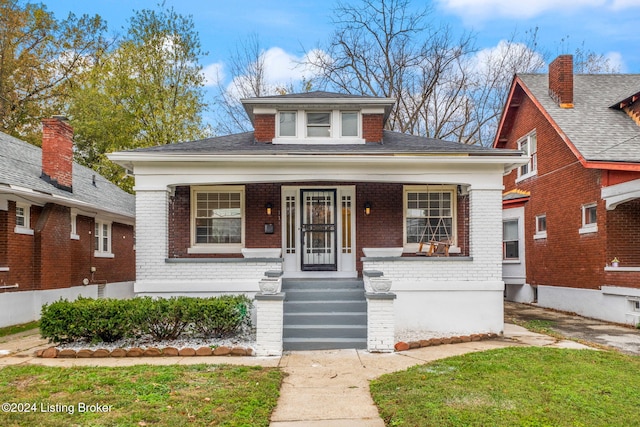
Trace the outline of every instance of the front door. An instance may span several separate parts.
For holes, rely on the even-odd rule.
[[[336,271],[337,267],[336,210],[336,190],[314,189],[302,189],[300,194],[302,202],[301,219],[301,245],[302,249],[301,270],[306,271]]]

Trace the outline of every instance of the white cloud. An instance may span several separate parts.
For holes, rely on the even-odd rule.
[[[627,67],[620,52],[612,51],[605,53],[605,57],[608,61],[611,68],[617,72],[622,73],[627,73]]]
[[[640,2],[637,1],[639,0],[613,0],[611,5],[611,9],[615,11],[623,10],[624,9],[636,7],[640,7]]]
[[[461,16],[466,20],[471,21],[485,20],[492,17],[529,18],[539,15],[545,12],[556,10],[571,11],[586,7],[603,6],[607,0],[573,0],[569,1],[555,0],[531,0],[525,1],[503,0],[436,0],[444,9]],[[615,6],[615,3],[629,4],[638,0],[613,0]]]
[[[219,62],[204,66],[202,72],[205,78],[204,83],[205,87],[213,87],[217,86],[219,82],[224,81],[225,76],[224,73],[224,67],[223,63]]]

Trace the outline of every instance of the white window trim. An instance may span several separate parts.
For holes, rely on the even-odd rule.
[[[34,231],[31,227],[31,217],[30,213],[31,205],[23,203],[16,202],[16,210],[15,214],[17,219],[17,209],[22,208],[24,212],[25,226],[16,225],[14,229],[14,233],[18,234],[29,235],[34,235]]]
[[[597,203],[593,202],[595,203],[590,203],[582,205],[581,209],[582,221],[582,226],[579,230],[579,234],[583,234],[594,233],[598,231],[597,223],[591,223],[587,224],[586,221],[587,217],[586,215],[587,209],[595,207],[597,209]],[[597,211],[596,212],[596,221],[597,219]]]
[[[407,212],[408,192],[444,192],[450,192],[452,195],[452,235],[450,236],[452,240],[452,244],[449,252],[454,253],[458,252],[457,241],[457,186],[453,185],[408,185],[403,187],[403,203],[402,207],[403,215],[403,253],[416,253],[419,248],[419,243],[407,243],[407,232],[406,228],[407,220]],[[429,242],[425,242],[427,249]],[[425,250],[423,246],[423,251]]]
[[[525,174],[521,174],[521,167],[517,167],[517,172],[518,176],[515,182],[517,183],[533,176],[537,176],[537,168],[538,164],[537,159],[538,143],[536,130],[533,130],[523,137],[517,141],[519,151],[521,147],[524,142],[527,142],[530,150],[531,136],[536,135],[536,146],[535,169],[533,168],[534,158],[530,156],[530,152],[525,153],[530,157],[528,165],[530,170]]]
[[[341,110],[339,109],[312,109],[308,110],[302,109],[294,110],[288,109],[284,109],[276,112],[276,131],[272,144],[294,144],[305,145],[318,144],[322,145],[337,144],[365,144],[366,142],[362,135],[362,111],[350,109]],[[330,137],[307,137],[307,113],[315,113],[330,112]],[[279,114],[282,112],[296,112],[296,136],[280,136],[280,125]],[[342,119],[341,114],[344,113],[358,113],[357,123],[358,135],[342,137]]]
[[[112,222],[95,218],[94,227],[94,233],[97,224],[100,231],[98,235],[99,242],[98,247],[94,248],[94,257],[99,258],[114,258],[115,256],[112,252],[113,235]],[[102,234],[102,230],[104,225],[108,225],[108,247],[107,251],[102,250],[102,241],[104,237]],[[94,234],[94,245],[96,236]]]
[[[546,214],[542,214],[540,215],[536,215],[535,218],[535,225],[536,231],[533,237],[535,239],[546,239],[547,237],[547,230],[541,231],[538,229],[539,223],[538,219],[544,217],[546,222]]]
[[[80,237],[77,233],[77,213],[74,208],[73,210],[72,208],[70,215],[71,228],[70,237],[71,240],[78,240],[81,238]]]
[[[241,185],[239,186],[191,186],[191,193],[190,219],[190,230],[191,234],[190,238],[191,246],[187,249],[187,253],[192,254],[230,254],[241,253],[245,243],[246,206],[245,203],[245,186]],[[196,229],[195,225],[196,205],[196,192],[227,192],[240,193],[241,219],[241,243],[215,244],[196,243]]]
[[[503,245],[503,263],[514,263],[512,264],[520,263],[521,238],[520,233],[520,219],[516,217],[517,218],[503,218],[503,229],[505,222],[516,222],[517,226],[518,233],[516,241],[518,242],[518,253],[516,258],[505,258],[504,247],[505,240],[504,239],[504,230],[503,233],[503,239],[502,237]],[[512,241],[514,240],[509,240]]]

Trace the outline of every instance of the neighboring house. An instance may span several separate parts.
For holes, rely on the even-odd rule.
[[[111,154],[110,158],[133,172],[136,180],[137,277],[135,287],[137,296],[209,295],[228,292],[254,294],[264,273],[283,274],[285,291],[292,297],[301,289],[286,291],[286,285],[311,288],[315,279],[333,280],[333,298],[367,271],[391,280],[396,298],[394,316],[396,330],[411,329],[434,335],[503,331],[503,284],[501,276],[501,220],[502,175],[526,160],[519,151],[495,150],[382,130],[395,100],[324,92],[307,93],[245,99],[241,101],[256,130],[244,133]],[[449,241],[450,257],[430,257],[417,255],[421,240]],[[338,301],[328,311],[351,311]],[[302,312],[314,311],[312,303]],[[305,348],[286,344],[284,348]]]
[[[73,162],[72,128],[62,119],[56,117],[42,120],[43,134],[42,149],[0,132],[0,327],[39,319],[42,304],[63,298],[74,299],[81,295],[87,297],[121,297],[132,296],[135,276],[134,229],[134,196],[123,191],[95,172]]]
[[[615,322],[637,325],[640,315],[640,75],[607,74],[595,75],[573,75],[572,56],[562,55],[549,65],[549,74],[524,74],[515,76],[494,143],[495,148],[520,149],[529,154],[531,160],[505,177],[504,211],[503,267],[508,299],[523,302],[537,301],[539,305]],[[619,267],[612,264],[614,257],[620,261]]]

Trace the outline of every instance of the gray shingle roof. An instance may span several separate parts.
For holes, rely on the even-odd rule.
[[[254,99],[272,99],[276,100],[297,99],[319,98],[326,99],[334,99],[345,98],[357,100],[358,99],[366,100],[375,99],[380,99],[380,98],[371,96],[363,95],[356,95],[339,93],[323,91],[312,91],[310,92],[305,92],[280,95],[258,97]]]
[[[625,112],[609,107],[640,91],[640,74],[622,74],[574,75],[574,107],[570,109],[560,108],[548,94],[548,74],[523,74],[518,76],[542,106],[567,136],[587,161],[628,162],[640,162],[640,127]]]
[[[11,185],[33,190],[38,194],[63,197],[84,204],[89,204],[97,211],[121,215],[133,219],[135,212],[135,200],[134,196],[124,191],[94,171],[74,162],[73,167],[73,193],[59,189],[40,178],[42,171],[42,149],[6,134],[0,132],[0,193],[10,191],[5,188]],[[66,205],[62,199],[57,199],[56,204]],[[92,183],[95,175],[95,185]]]
[[[205,139],[196,141],[186,142],[133,150],[133,152],[151,153],[200,154],[246,155],[285,154],[337,154],[384,155],[404,153],[411,154],[461,154],[507,156],[521,153],[510,150],[496,149],[411,135],[384,130],[383,143],[374,143],[341,145],[330,144],[322,145],[318,144],[310,145],[277,144],[259,143],[255,141],[253,132],[249,132]]]

